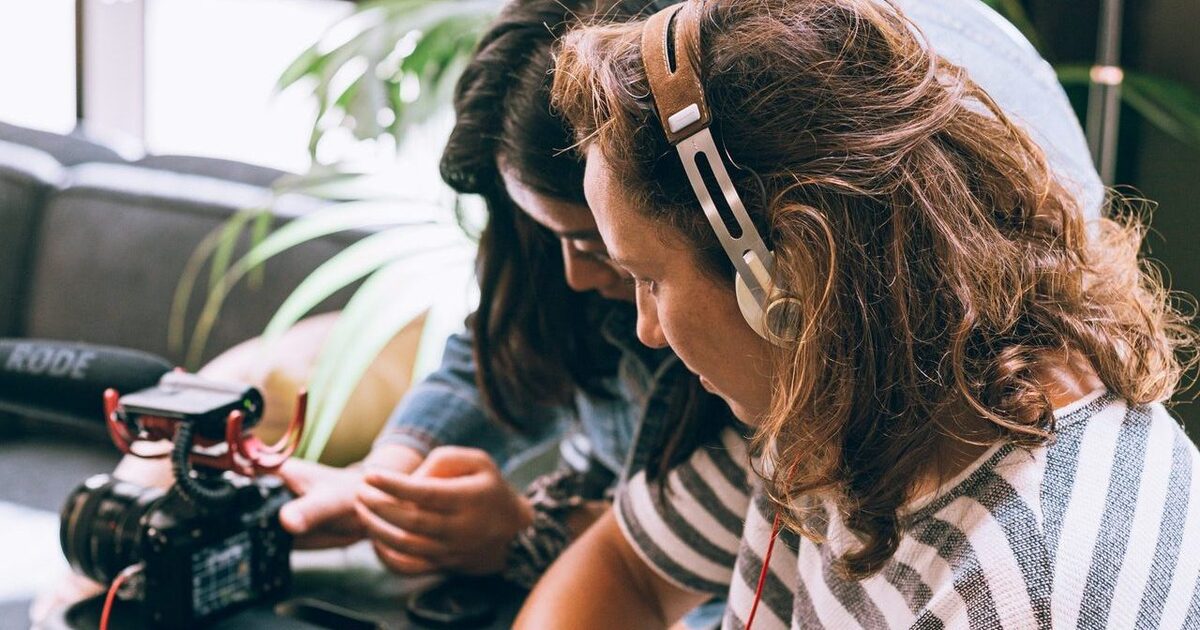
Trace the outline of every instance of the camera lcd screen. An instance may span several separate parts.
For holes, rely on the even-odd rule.
[[[252,597],[252,542],[248,532],[242,532],[227,538],[215,545],[205,547],[192,554],[192,600],[195,617],[201,617]]]

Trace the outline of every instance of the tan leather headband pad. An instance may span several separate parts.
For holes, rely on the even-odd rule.
[[[643,61],[651,90],[662,126],[668,141],[673,145],[707,127],[711,119],[696,63],[699,58],[699,30],[700,4],[697,0],[691,0],[663,9],[649,18],[643,27],[641,43]],[[674,33],[674,58],[675,72],[671,71],[671,60],[668,54],[668,35],[672,17],[675,16]]]

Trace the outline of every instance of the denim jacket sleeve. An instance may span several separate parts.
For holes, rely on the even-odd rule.
[[[519,411],[545,417],[544,428],[534,435],[523,434],[491,420],[487,416],[481,394],[476,384],[476,364],[474,360],[471,335],[466,331],[451,336],[447,341],[441,363],[438,369],[412,387],[391,415],[375,444],[399,444],[410,447],[424,454],[440,445],[455,445],[481,448],[490,454],[502,471],[514,456],[559,435],[567,410],[543,407]]]

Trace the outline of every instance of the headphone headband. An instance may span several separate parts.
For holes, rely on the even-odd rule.
[[[711,117],[697,65],[701,58],[699,25],[702,0],[690,0],[662,10],[650,17],[643,27],[641,42],[642,56],[652,96],[667,139],[676,148],[693,189],[723,248],[760,308],[765,308],[769,297],[773,267],[773,257],[749,217],[730,177],[710,131]],[[727,224],[712,196],[718,193],[725,203],[736,226]],[[715,179],[715,187],[712,191],[700,171],[699,164],[704,161]]]
[[[695,64],[700,60],[700,43],[698,6],[689,1],[667,7],[651,16],[643,27],[641,45],[643,61],[660,122],[669,142],[674,145],[709,126],[711,119],[698,69]]]
[[[641,52],[651,94],[667,140],[676,148],[693,190],[713,230],[736,271],[736,287],[739,305],[746,320],[756,332],[773,343],[783,345],[795,338],[794,314],[796,301],[790,297],[773,295],[774,258],[750,218],[728,172],[709,128],[712,121],[698,67],[701,59],[700,23],[704,0],[690,0],[661,10],[646,20],[641,35]],[[714,198],[724,201],[727,216],[723,216]],[[711,176],[707,183],[701,170],[702,164]]]

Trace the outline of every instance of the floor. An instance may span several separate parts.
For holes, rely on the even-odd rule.
[[[119,452],[98,433],[57,426],[35,429],[6,427],[0,434],[0,533],[0,568],[0,630],[28,629],[28,607],[35,593],[62,577],[68,569],[58,543],[59,511],[68,494],[80,483],[92,474],[111,471],[119,458]]]

